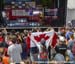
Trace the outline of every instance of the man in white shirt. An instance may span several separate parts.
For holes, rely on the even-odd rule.
[[[21,45],[16,43],[16,38],[12,38],[14,39],[12,40],[13,44],[8,47],[8,54],[10,58],[10,62],[12,62],[16,64],[20,64],[21,60],[21,57],[22,49]]]

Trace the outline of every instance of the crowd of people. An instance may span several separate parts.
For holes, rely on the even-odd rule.
[[[34,45],[37,45],[32,43],[33,44],[31,47],[31,44],[29,41],[30,38],[29,37],[30,34],[34,32],[42,32],[47,31],[45,32],[52,30],[54,30],[54,28],[48,28],[44,30],[43,31],[41,27],[40,29],[38,28],[33,28],[35,29],[28,30],[24,30],[23,32],[18,30],[18,31],[13,30],[8,32],[6,29],[4,29],[0,30],[0,64],[8,64],[13,63],[18,64],[22,63],[20,64],[42,64],[40,63],[45,64],[50,64],[48,63],[55,64],[53,63],[58,64],[65,64],[63,63],[68,64],[75,64],[75,29],[73,28],[58,28],[58,31],[55,31],[57,35],[57,43],[55,47],[52,47],[49,43],[49,47],[47,48],[46,49],[45,40],[43,39],[41,39],[41,44],[40,51],[37,46]],[[40,55],[40,59],[39,57]]]

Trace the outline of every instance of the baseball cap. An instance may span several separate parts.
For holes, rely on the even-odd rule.
[[[65,41],[65,37],[61,36],[59,36],[59,40],[61,41]]]

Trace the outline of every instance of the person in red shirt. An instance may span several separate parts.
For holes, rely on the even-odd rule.
[[[3,40],[2,33],[0,31],[0,44]]]

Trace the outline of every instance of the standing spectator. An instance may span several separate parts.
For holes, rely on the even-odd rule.
[[[66,36],[67,42],[70,38],[70,37],[73,33],[71,29],[67,28],[66,31],[65,38]]]
[[[17,63],[15,64],[20,64],[21,60],[22,62],[21,57],[22,49],[21,45],[16,43],[17,42],[16,39],[17,41],[16,37],[13,37],[12,42],[14,43],[8,47],[8,54],[10,58],[10,62]]]
[[[8,45],[5,40],[5,36],[4,38],[5,35],[3,35],[3,40],[1,44],[2,47],[7,48],[8,48]]]
[[[0,48],[2,43],[3,39],[2,34],[0,31]]]
[[[69,60],[74,62],[71,64],[75,64],[75,42],[73,46],[72,45],[71,53],[69,55]]]
[[[9,64],[9,58],[6,51],[4,50],[2,57],[3,64]]]
[[[36,46],[35,42],[31,42],[30,45],[30,57],[32,62],[35,63],[35,61],[38,61],[38,55],[39,51],[37,45]],[[33,29],[33,32],[37,32],[37,29]],[[29,35],[28,34],[28,36],[29,36]]]
[[[58,32],[59,35],[64,36],[65,36],[65,31],[66,33],[65,28],[60,28]]]
[[[48,60],[48,51],[45,44],[46,44],[45,40],[43,39],[42,38],[40,43],[42,44],[40,44],[39,53],[39,57],[40,61],[44,62],[41,64],[47,64]]]
[[[1,33],[0,38],[0,47],[8,48],[8,44],[6,43],[5,38],[4,36],[6,35]]]
[[[22,47],[22,51],[21,56],[23,61],[26,62],[28,56],[27,53],[27,49],[26,40],[22,39],[22,44],[21,42]]]
[[[65,40],[65,38],[61,36],[59,38],[59,43],[55,48],[56,52],[61,54],[64,55],[65,58],[65,54],[67,50],[67,46]]]
[[[68,42],[68,46],[67,44],[68,48],[69,49],[71,50],[73,45],[75,41],[74,39],[74,35],[72,34],[70,37],[70,38]]]

